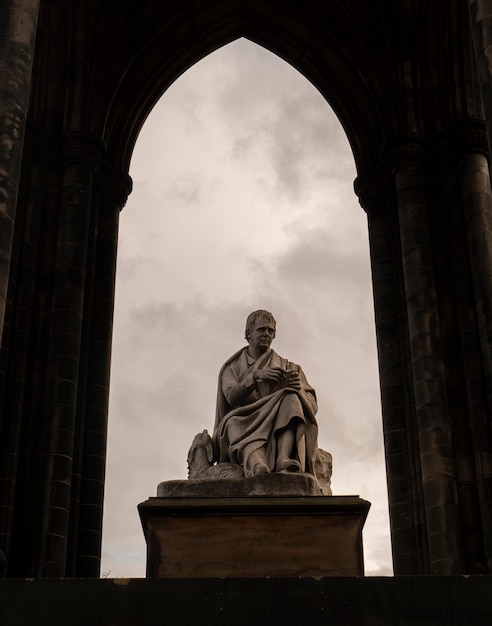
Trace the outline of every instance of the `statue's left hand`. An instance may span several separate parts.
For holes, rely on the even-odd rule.
[[[298,391],[300,391],[301,387],[301,385],[299,373],[296,369],[290,373],[289,382],[289,386],[294,389]]]

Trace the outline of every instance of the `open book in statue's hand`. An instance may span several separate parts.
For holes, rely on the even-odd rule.
[[[257,383],[257,387],[260,393],[261,397],[267,396],[279,390],[290,387],[290,382],[291,376],[294,372],[290,369],[278,368],[274,368],[278,371],[281,370],[282,374],[281,379],[273,381],[271,380],[262,380],[260,379]]]
[[[283,369],[283,377],[278,381],[271,384],[271,394],[281,389],[286,388],[291,386],[291,377],[295,372],[295,370],[289,369]]]

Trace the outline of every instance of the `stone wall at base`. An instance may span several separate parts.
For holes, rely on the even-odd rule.
[[[0,579],[0,623],[10,626],[56,626],[60,625],[81,626],[187,626],[198,623],[202,626],[298,624],[341,626],[463,626],[492,623],[492,577],[419,577],[385,578],[339,578],[165,579]]]

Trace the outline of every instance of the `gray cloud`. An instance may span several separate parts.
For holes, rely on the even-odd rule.
[[[328,104],[306,79],[301,78],[287,63],[282,72],[278,72],[279,60],[274,55],[263,52],[258,56],[258,47],[245,40],[235,43],[235,55],[231,62],[229,79],[221,84],[221,93],[218,101],[221,115],[230,120],[233,142],[230,152],[231,156],[242,161],[257,158],[258,150],[264,150],[276,179],[275,194],[288,194],[298,201],[303,195],[306,178],[317,180],[338,180],[349,168],[355,178],[355,167],[347,149],[348,141]],[[258,60],[260,55],[262,60],[254,65],[255,73],[234,70],[239,64],[250,68],[252,59]],[[238,125],[238,120],[245,120],[244,124]]]

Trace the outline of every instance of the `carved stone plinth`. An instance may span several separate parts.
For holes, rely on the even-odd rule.
[[[287,577],[362,576],[364,572],[362,541],[362,529],[371,503],[354,496],[306,497],[183,498],[152,498],[138,506],[147,545],[147,577],[175,578],[220,577]]]
[[[236,498],[265,496],[274,497],[323,496],[320,485],[312,475],[305,473],[284,474],[280,473],[269,473],[262,475],[239,479],[229,479],[173,480],[160,483],[157,489],[157,498],[210,498],[214,499],[229,498]]]

